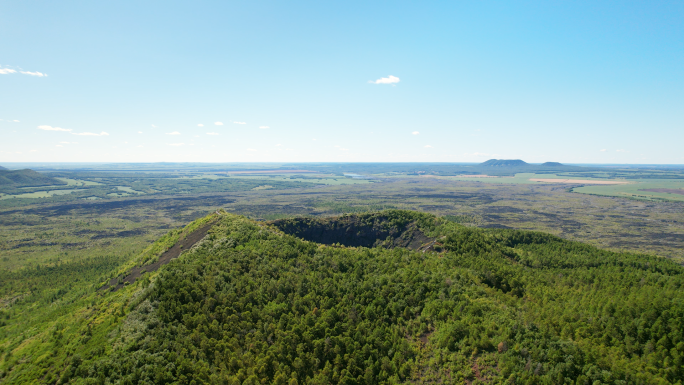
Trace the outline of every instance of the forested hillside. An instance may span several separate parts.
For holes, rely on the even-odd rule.
[[[0,187],[12,187],[35,186],[67,184],[54,178],[45,175],[29,169],[19,170],[7,170],[0,167]]]
[[[681,383],[684,373],[684,268],[668,260],[648,256],[609,252],[541,233],[469,228],[426,214],[404,211],[388,211],[340,218],[340,223],[364,224],[393,236],[373,248],[344,246],[337,241],[346,237],[329,238],[330,246],[286,234],[273,225],[222,212],[202,221],[217,221],[206,237],[166,266],[117,291],[103,291],[94,286],[69,302],[83,308],[56,316],[52,325],[28,339],[14,339],[2,334],[0,373],[3,382],[92,383],[359,384],[397,383],[634,384]],[[177,230],[137,258],[139,264],[149,264],[183,234]],[[425,241],[417,252],[392,241],[408,230],[421,233]],[[304,237],[315,233],[302,228],[304,221],[276,223]],[[4,314],[4,325],[12,325],[14,313],[11,309]]]

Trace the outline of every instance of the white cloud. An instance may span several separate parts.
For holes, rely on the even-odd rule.
[[[277,144],[276,146],[279,147],[277,146],[281,146],[281,144]]]
[[[43,77],[47,77],[47,74],[42,73],[38,72],[23,71],[19,71],[23,74],[24,74],[32,76]]]
[[[143,134],[143,132],[142,131],[138,131],[138,134]]]
[[[71,142],[65,141],[61,141],[60,144],[77,144],[77,142]]]
[[[601,149],[600,152],[605,152],[608,150],[606,149]]]
[[[167,145],[172,146],[181,146],[185,144],[183,143],[167,143]]]
[[[432,146],[430,145],[425,145],[424,148],[432,148]]]
[[[238,122],[236,121],[232,123],[236,124],[240,124],[243,125],[247,123],[245,122]]]
[[[222,122],[218,121],[214,123],[215,125],[219,126],[223,126],[224,124]]]
[[[166,133],[166,135],[179,135],[181,134],[177,131],[173,131],[175,132]]]
[[[618,152],[625,152],[625,153],[629,151],[623,149],[619,149],[615,151]]]
[[[157,126],[153,124],[150,126],[153,128],[157,128]]]
[[[64,147],[61,145],[56,145],[56,147]]]
[[[208,132],[207,135],[219,135],[219,133],[213,132]]]
[[[16,73],[17,71],[12,69],[6,68],[0,68],[0,74],[9,74]]]
[[[259,126],[260,129],[267,129],[271,127],[268,126]]]
[[[389,76],[389,77],[377,79],[376,81],[369,81],[369,83],[378,84],[390,84],[399,83],[400,79],[397,77],[390,75]]]
[[[136,146],[139,148],[143,148],[143,146],[141,145]]]
[[[13,120],[13,122],[21,122],[18,120]]]
[[[109,136],[109,134],[103,131],[102,132],[98,134],[96,133],[85,132],[81,133],[72,133],[73,135],[88,136]]]
[[[56,131],[69,132],[73,130],[71,129],[66,129],[58,127],[54,127],[47,125],[42,125],[37,127],[39,129],[49,131]]]
[[[193,136],[196,138],[197,138],[201,137],[198,135]]]
[[[202,124],[197,124],[198,127],[204,127],[204,125]]]
[[[249,151],[256,152],[257,150],[249,148],[246,150]]]
[[[412,132],[413,135],[417,135],[420,133],[417,131]]]

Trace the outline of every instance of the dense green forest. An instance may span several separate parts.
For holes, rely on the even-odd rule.
[[[202,220],[216,223],[205,238],[164,267],[117,291],[97,290],[101,285],[81,285],[79,290],[49,293],[32,288],[47,276],[81,274],[86,281],[103,283],[126,269],[116,267],[120,257],[112,256],[81,262],[79,266],[57,266],[49,273],[38,268],[4,275],[0,278],[26,283],[25,296],[17,299],[0,314],[0,383],[149,383],[302,384],[454,383],[565,384],[681,384],[684,373],[684,268],[668,260],[649,256],[610,252],[536,232],[468,228],[449,220],[415,212],[393,210],[339,218],[341,222],[369,225],[376,233],[401,238],[403,233],[420,231],[430,247],[416,250],[395,246],[397,242],[379,242],[374,248],[317,243],[286,234],[277,226],[222,212]],[[30,306],[53,308],[42,323],[19,327],[17,317]],[[165,237],[132,261],[128,267],[154,262],[153,255],[172,238]],[[183,233],[175,229],[173,239]],[[16,337],[20,327],[25,335]]]

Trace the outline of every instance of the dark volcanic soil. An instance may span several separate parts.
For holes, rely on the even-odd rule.
[[[401,247],[417,250],[434,240],[427,237],[414,223],[410,223],[400,228],[391,228],[384,219],[379,217],[370,222],[361,220],[356,216],[347,216],[327,219],[302,218],[284,219],[271,222],[275,227],[286,233],[306,240],[324,244],[338,244],[355,247],[373,247],[380,246],[388,248]]]
[[[106,285],[101,288],[101,290],[110,289],[115,291],[123,287],[126,282],[130,284],[134,283],[143,273],[143,271],[148,272],[156,271],[158,269],[180,255],[181,251],[190,249],[193,245],[206,236],[207,233],[216,222],[212,222],[183,237],[181,234],[181,239],[172,247],[161,255],[157,262],[144,266],[137,266],[132,269],[126,274],[121,283],[117,284],[118,278],[114,278]]]

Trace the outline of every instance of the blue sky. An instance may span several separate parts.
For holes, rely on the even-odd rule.
[[[280,2],[25,1],[0,3],[0,162],[56,161],[109,162],[188,161],[204,162],[267,161],[412,161],[476,162],[492,158],[519,158],[531,162],[556,161],[578,163],[684,163],[684,2],[612,1],[342,2],[300,1]]]

